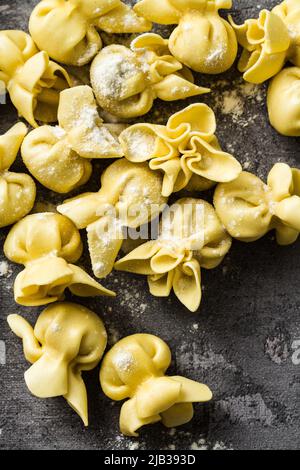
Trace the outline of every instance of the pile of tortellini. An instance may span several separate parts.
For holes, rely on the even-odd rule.
[[[221,74],[232,66],[237,56],[239,44],[244,48],[238,66],[247,82],[261,83],[273,77],[267,97],[271,123],[282,134],[300,137],[300,4],[298,0],[286,0],[271,12],[264,9],[256,20],[250,19],[240,26],[219,16],[219,10],[232,8],[232,0],[141,0],[132,8],[118,0],[42,0],[31,13],[28,33],[14,30],[0,31],[0,77],[18,113],[33,129],[20,122],[0,137],[0,228],[12,226],[3,246],[7,259],[24,266],[14,281],[14,301],[23,306],[47,306],[38,319],[34,329],[22,316],[10,315],[7,320],[14,333],[23,340],[25,357],[32,365],[25,374],[25,382],[33,395],[43,398],[63,396],[87,426],[88,422],[87,392],[81,374],[96,367],[104,355],[107,343],[106,327],[95,313],[82,306],[64,301],[66,289],[76,297],[116,296],[94,279],[105,279],[114,269],[146,276],[151,294],[157,297],[168,297],[173,291],[181,303],[192,312],[197,312],[201,302],[201,271],[218,267],[231,248],[232,238],[246,242],[255,241],[274,229],[280,246],[294,243],[300,234],[300,171],[278,162],[271,170],[266,183],[244,170],[234,156],[223,150],[216,135],[217,126],[214,111],[206,104],[195,102],[171,116],[164,125],[131,120],[149,112],[157,98],[166,102],[199,96],[211,91],[195,84],[192,70],[206,74]],[[166,372],[171,363],[171,352],[164,341],[150,334],[137,334],[120,340],[105,356],[101,365],[100,380],[102,391],[113,400],[125,400],[120,412],[120,430],[126,435],[135,437],[142,426],[160,421],[168,428],[185,424],[193,418],[193,403],[209,401],[213,395],[207,386],[179,376],[167,376]],[[47,189],[65,195],[87,184],[93,172],[92,160],[112,159],[101,176],[99,191],[85,193],[62,202],[54,212],[32,213],[36,197],[36,180]],[[139,240],[132,251],[123,249],[129,233],[137,232],[152,223],[157,225],[156,237]],[[84,251],[80,231],[85,229],[94,278],[77,265]],[[107,34],[138,33],[129,43],[102,45]],[[152,32],[152,21],[163,25],[177,25],[168,40]],[[23,162],[31,176],[10,171],[20,149]],[[214,191],[213,205],[196,195],[208,190]],[[90,80],[77,82],[89,67]],[[296,67],[282,69],[288,60]],[[108,124],[100,115],[110,117]]]

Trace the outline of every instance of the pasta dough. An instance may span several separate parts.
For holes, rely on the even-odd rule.
[[[290,44],[290,39],[288,30],[281,18],[272,12],[266,10],[262,10],[259,15],[259,19],[247,19],[243,25],[236,25],[230,17],[230,21],[237,35],[238,41],[243,48],[243,52],[238,65],[239,71],[243,73],[244,80],[253,83],[258,84],[262,83],[276,75],[282,68],[286,60]]]
[[[272,125],[281,135],[300,137],[300,67],[290,67],[283,70],[274,78],[270,84],[268,91],[267,99],[269,118]]]
[[[8,171],[16,159],[21,144],[27,132],[26,124],[19,123],[14,126],[5,134],[0,137],[0,228],[10,225],[21,219],[30,212],[34,204],[36,195],[36,187],[34,182],[31,177],[25,174],[15,173]]]
[[[221,223],[212,206],[205,201],[198,199],[186,198],[178,201],[170,208],[170,212],[164,213],[158,239],[144,244],[137,248],[115,264],[115,269],[148,276],[148,282],[151,294],[158,297],[166,297],[170,295],[172,288],[177,297],[190,311],[195,312],[199,307],[201,300],[201,268],[212,269],[218,266],[231,248],[231,239],[223,228]]]
[[[140,123],[127,128],[119,137],[126,157],[129,161],[138,163],[148,161],[151,170],[158,170],[164,174],[162,193],[166,197],[185,188],[190,183],[199,190],[206,189],[210,186],[209,181],[218,182],[228,182],[238,177],[242,170],[240,163],[231,155],[222,151],[215,135],[216,127],[216,120],[213,111],[206,104],[194,104],[171,116],[166,126]]]
[[[8,315],[8,323],[13,332],[22,339],[25,357],[32,365],[24,374],[26,384],[31,393],[40,398],[48,398],[62,396],[66,399],[68,403],[81,418],[86,427],[88,423],[88,404],[86,387],[82,378],[82,371],[89,371],[96,367],[103,355],[107,342],[107,336],[104,324],[94,312],[82,306],[71,303],[57,303],[46,308],[39,317],[34,328],[22,317],[18,315]]]
[[[170,37],[169,46],[171,53],[181,62],[195,71],[207,74],[219,74],[224,72],[230,68],[233,64],[237,55],[237,43],[235,34],[230,24],[224,19],[219,16],[219,9],[228,9],[232,7],[232,0],[141,0],[135,5],[134,10],[139,14],[150,20],[160,24],[178,24],[178,26],[173,32]]]
[[[300,67],[300,4],[298,0],[284,0],[281,4],[276,6],[272,11],[283,20],[286,25],[288,29],[291,42],[287,57],[293,64]]]
[[[97,28],[114,33],[125,33],[144,32],[150,30],[152,25],[144,19],[137,16],[130,7],[125,5],[119,0],[43,0],[36,6],[31,15],[29,25],[30,34],[39,48],[46,51],[50,57],[57,61],[65,64],[81,66],[89,63],[101,48],[102,44],[101,38]]]
[[[135,164],[122,159],[115,162],[106,169],[101,178],[101,190],[97,193],[87,193],[67,201],[56,210],[72,220],[79,230],[87,227],[89,249],[95,276],[101,278],[105,277],[112,271],[115,260],[121,248],[124,237],[123,232],[126,227],[135,229],[157,217],[164,207],[166,200],[161,194],[162,179],[158,174],[151,172],[147,164]]]
[[[32,175],[44,186],[58,193],[66,193],[86,183],[90,178],[92,171],[91,158],[116,158],[124,155],[118,140],[103,123],[98,113],[95,99],[91,88],[87,86],[79,86],[63,91],[60,95],[60,99],[58,111],[58,127],[43,126],[32,131],[25,139],[22,146],[22,156],[25,164]]]
[[[288,245],[293,243],[297,240],[300,230],[300,170],[291,168],[287,164],[278,163],[271,169],[266,186],[259,178],[252,174],[244,172],[234,182],[219,185],[216,190],[214,200],[216,211],[225,227],[231,236],[245,242],[252,242],[262,237],[271,230],[276,229],[277,242],[281,245]]]
[[[16,302],[25,306],[37,306],[49,304],[63,299],[65,291],[68,287],[74,295],[83,297],[103,295],[115,296],[116,295],[99,284],[82,269],[72,264],[78,261],[82,253],[82,245],[79,232],[70,220],[60,214],[50,213],[42,213],[28,216],[13,227],[8,235],[4,245],[4,253],[8,259],[19,264],[23,264],[25,268],[16,278],[14,286],[14,293]]]
[[[6,31],[0,31],[0,79],[4,82],[12,102],[18,111],[19,115],[26,119],[33,127],[37,127],[37,120],[45,123],[57,121],[57,110],[59,98],[59,94],[62,90],[71,86],[71,81],[66,71],[59,65],[49,60],[48,54],[44,51],[39,52],[30,36],[23,31],[8,30]],[[47,35],[47,43],[51,42]]]
[[[137,334],[127,337],[118,342],[105,356],[100,371],[100,381],[103,391],[110,398],[117,401],[128,399],[122,406],[120,414],[120,431],[127,436],[138,436],[136,431],[143,426],[161,421],[168,428],[176,427],[188,423],[194,417],[193,402],[209,402],[212,398],[212,392],[207,386],[180,376],[166,376],[166,371],[171,363],[171,352],[167,344],[158,337],[148,334]]]
[[[179,100],[209,92],[209,89],[200,87],[194,84],[193,76],[189,70],[182,66],[181,62],[172,57],[168,48],[168,41],[156,34],[145,34],[140,36],[131,43],[131,49],[121,45],[110,45],[103,49],[94,60],[91,67],[91,82],[98,102],[104,109],[121,118],[130,118],[146,114],[152,107],[153,101],[157,98],[167,101]]]

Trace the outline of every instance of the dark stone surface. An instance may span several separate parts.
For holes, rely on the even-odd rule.
[[[300,259],[299,242],[289,248],[279,248],[271,235],[258,242],[248,245],[235,242],[224,264],[213,272],[203,271],[204,297],[200,312],[195,315],[188,313],[173,296],[168,300],[151,298],[148,293],[146,279],[115,273],[104,282],[119,293],[116,300],[107,299],[79,301],[96,311],[105,320],[112,344],[117,338],[137,332],[147,332],[159,335],[169,343],[173,352],[173,371],[208,384],[214,390],[214,399],[208,406],[197,406],[194,421],[172,433],[159,424],[145,428],[141,433],[139,440],[124,438],[118,433],[118,418],[120,406],[105,398],[99,387],[97,370],[85,376],[89,397],[90,426],[85,430],[78,417],[67,405],[63,399],[40,400],[30,395],[23,380],[23,374],[27,367],[20,342],[10,331],[6,322],[6,315],[18,312],[34,323],[41,309],[28,309],[15,305],[13,299],[13,280],[20,268],[9,263],[8,275],[0,277],[0,347],[6,346],[6,365],[0,363],[0,449],[127,449],[131,448],[152,449],[226,448],[239,449],[297,449],[300,444],[299,418],[300,378],[295,349],[300,338],[299,310]],[[218,135],[224,148],[231,151],[251,170],[264,177],[273,164],[280,160],[299,167],[299,140],[280,136],[269,126],[265,106],[265,87],[247,89],[235,69],[220,77],[199,77],[199,83],[213,85],[213,93],[201,98],[216,110],[218,118]],[[31,8],[36,2],[32,0],[0,1],[1,29],[14,28],[25,28]],[[259,9],[252,0],[234,1],[233,17],[238,21],[257,14]],[[4,133],[16,120],[16,114],[10,105],[1,105],[0,110],[0,130]],[[183,107],[184,103],[178,102],[171,106],[157,103],[149,118],[163,120],[175,110]],[[55,203],[63,199],[39,187],[38,201]],[[278,1],[261,0],[260,7],[273,7]],[[99,177],[100,169],[96,164],[93,189]],[[2,247],[7,230],[1,230],[0,241]],[[88,258],[81,262],[90,270]],[[14,167],[22,169],[20,161]],[[0,263],[5,257],[0,252]],[[233,113],[231,107],[238,104]]]

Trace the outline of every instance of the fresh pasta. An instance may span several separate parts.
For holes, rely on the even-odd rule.
[[[169,48],[172,54],[181,62],[195,71],[207,74],[219,74],[224,72],[230,68],[233,64],[237,55],[237,42],[235,34],[231,25],[218,14],[220,9],[228,9],[232,7],[232,0],[141,0],[134,7],[134,11],[150,20],[160,24],[178,24],[170,37],[169,44]]]
[[[88,424],[88,401],[86,388],[82,376],[82,371],[90,371],[97,366],[104,353],[107,342],[107,336],[104,324],[94,312],[80,305],[67,303],[57,303],[46,308],[39,317],[34,328],[22,317],[18,315],[9,315],[7,320],[12,331],[23,340],[24,356],[32,365],[25,373],[24,378],[29,391],[35,396],[41,398],[49,398],[63,396],[70,406],[81,418],[86,427]]]
[[[148,334],[136,334],[127,337],[118,342],[105,356],[101,366],[100,375],[100,383],[105,394],[110,398],[117,401],[126,400],[121,409],[119,422],[121,431],[124,435],[138,437],[137,431],[143,426],[161,421],[166,427],[171,428],[188,423],[194,417],[193,403],[200,402],[209,402],[212,398],[212,391],[205,385],[180,376],[167,376],[166,372],[171,363],[171,352],[167,344],[158,337]]]
[[[287,27],[291,41],[289,50],[287,56],[289,61],[293,63],[296,66],[300,67],[300,4],[298,0],[284,0],[281,4],[277,5],[272,11],[275,14],[281,18]]]
[[[144,34],[135,39],[131,44],[131,49],[121,45],[110,45],[103,49],[94,60],[91,67],[91,81],[97,100],[101,107],[120,118],[131,118],[146,114],[151,109],[155,99],[159,98],[165,101],[179,100],[209,92],[209,89],[195,85],[192,73],[170,54],[168,46],[169,41],[156,34]]]
[[[140,123],[131,126],[121,133],[120,138],[125,156],[129,161],[137,163],[149,161],[150,170],[156,170],[164,174],[162,193],[166,197],[187,187],[190,182],[194,189],[200,190],[209,188],[216,182],[228,182],[238,177],[242,170],[240,163],[231,155],[221,150],[218,140],[215,135],[216,127],[216,121],[214,113],[211,108],[204,104],[197,103],[189,106],[181,111],[171,116],[166,126]]]
[[[102,47],[102,41],[98,29],[113,33],[129,33],[144,32],[151,29],[151,23],[140,17],[128,6],[119,0],[42,0],[35,8],[30,16],[29,27],[30,33],[37,46],[48,53],[50,57],[59,62],[70,65],[82,66],[90,62]]]
[[[64,293],[67,288],[75,295],[83,297],[105,295],[112,296],[116,295],[99,284],[82,269],[73,264],[78,261],[82,253],[82,244],[79,232],[70,220],[60,214],[52,213],[42,213],[28,216],[16,224],[9,233],[4,245],[4,252],[7,258],[16,263],[25,265],[25,269],[16,277],[14,285],[14,295],[17,303],[26,306],[37,306],[49,304],[64,299]]]
[[[114,263],[123,243],[123,228],[137,228],[155,218],[163,209],[167,199],[161,196],[162,179],[159,174],[151,172],[147,164],[135,164],[122,159],[115,162],[106,169],[101,178],[101,188],[98,193],[87,193],[67,201],[56,209],[61,213],[72,220],[78,229],[87,229],[89,249],[94,273],[99,278],[105,277],[112,271]]]
[[[278,244],[287,245],[294,243],[298,238],[300,230],[300,170],[292,168],[283,163],[278,163],[273,167],[268,176],[267,185],[252,173],[244,172],[233,182],[219,185],[215,190],[214,203],[217,213],[225,227],[232,237],[245,242],[252,242],[262,237],[271,230],[275,230]]]
[[[58,111],[58,126],[54,127],[48,126],[43,126],[31,131],[22,144],[22,158],[30,173],[42,184],[49,189],[59,193],[66,193],[86,183],[90,178],[92,171],[91,159],[110,158],[118,158],[124,156],[117,138],[103,122],[98,113],[95,99],[91,88],[87,86],[79,86],[63,91],[60,95]]]
[[[148,276],[148,283],[151,294],[158,297],[168,297],[173,289],[177,297],[185,307],[194,312],[199,308],[201,301],[201,268],[212,269],[218,266],[231,248],[231,238],[224,229],[213,207],[204,200],[190,198],[186,198],[178,200],[163,216],[158,240],[150,241],[140,246],[116,263],[114,269]]]
[[[300,136],[300,67],[289,67],[282,70],[272,81],[269,85],[267,99],[268,112],[271,125],[282,135],[298,137]]]
[[[0,228],[11,225],[21,219],[29,213],[33,207],[36,195],[36,187],[32,178],[28,175],[9,171],[17,156],[18,152],[23,140],[27,133],[27,129],[26,125],[22,123],[17,123],[10,130],[0,137]]]
[[[44,123],[56,122],[57,118],[57,110],[59,98],[59,93],[63,90],[71,86],[71,81],[67,72],[59,65],[51,61],[47,53],[43,50],[39,52],[30,36],[23,31],[11,30],[0,31],[0,78],[4,83],[12,101],[20,116],[27,120],[33,127],[37,127],[37,121],[41,121]],[[47,42],[51,43],[48,35]]]
[[[244,48],[238,65],[239,71],[243,73],[244,80],[248,82],[258,84],[262,83],[276,75],[281,70],[285,63],[290,45],[290,38],[288,30],[281,18],[274,13],[267,10],[262,10],[259,15],[259,19],[249,19],[245,21],[243,25],[236,25],[231,17],[230,21],[236,33],[239,44]]]

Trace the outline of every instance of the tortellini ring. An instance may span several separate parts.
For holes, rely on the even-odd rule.
[[[143,123],[136,124],[127,128],[120,136],[120,141],[123,147],[125,157],[130,161],[138,163],[148,161],[150,169],[163,173],[163,185],[162,192],[163,196],[168,197],[174,192],[178,192],[189,186],[198,190],[204,190],[212,186],[216,182],[225,182],[233,180],[241,173],[242,168],[239,162],[231,155],[221,150],[218,140],[215,135],[216,127],[216,121],[214,113],[211,108],[204,104],[196,103],[171,116],[166,126]]]
[[[148,334],[136,334],[125,338],[118,342],[105,356],[101,366],[100,375],[100,383],[105,394],[114,401],[127,400],[122,406],[120,414],[120,430],[124,435],[138,437],[137,431],[143,426],[161,421],[166,427],[171,428],[188,423],[193,417],[193,402],[209,402],[212,398],[212,392],[207,386],[180,376],[166,376],[166,371],[171,363],[171,351],[165,342],[158,337]]]
[[[285,63],[290,45],[290,39],[288,30],[283,21],[275,14],[266,10],[262,10],[259,15],[259,19],[247,19],[243,25],[236,25],[230,16],[230,21],[237,35],[238,42],[244,48],[238,65],[239,71],[243,73],[244,80],[251,83],[260,84],[276,75],[283,67]]]
[[[115,162],[106,169],[101,178],[101,190],[97,193],[87,193],[69,200],[57,208],[58,212],[72,220],[78,229],[87,229],[89,250],[95,276],[101,278],[105,277],[112,271],[114,263],[124,240],[124,228],[136,229],[141,226],[156,218],[165,206],[166,200],[161,194],[162,180],[159,174],[151,172],[147,164],[137,164],[131,163],[124,159]]]
[[[71,221],[62,215],[54,213],[42,213],[28,216],[16,224],[10,231],[4,244],[4,252],[7,258],[16,263],[25,265],[25,269],[16,277],[14,285],[14,294],[16,302],[25,306],[39,306],[48,304],[64,299],[64,293],[67,288],[75,295],[82,297],[97,296],[101,295],[114,296],[113,292],[100,285],[81,268],[73,264],[78,261],[81,256],[83,248],[79,232]]]
[[[193,74],[171,55],[168,46],[168,41],[156,34],[144,34],[135,39],[131,44],[131,49],[121,45],[111,45],[104,48],[93,61],[91,68],[91,81],[98,103],[107,111],[121,118],[132,118],[146,114],[152,107],[153,101],[157,98],[167,101],[179,100],[209,92],[211,90],[194,84]]]
[[[88,371],[94,369],[98,364],[104,353],[107,342],[107,336],[104,324],[94,312],[82,306],[67,302],[52,305],[45,309],[39,317],[34,328],[23,318],[18,315],[9,315],[7,320],[12,331],[23,340],[23,345],[25,357],[32,365],[25,373],[25,382],[30,392],[38,398],[48,398],[62,396],[66,399],[68,403],[81,418],[86,427],[88,423],[88,403],[86,387],[82,378],[82,371]]]
[[[45,123],[57,122],[57,111],[59,99],[59,93],[63,90],[71,86],[71,80],[65,69],[50,60],[48,54],[43,50],[39,52],[30,36],[22,31],[9,30],[7,31],[0,31],[0,79],[4,82],[13,104],[16,108],[20,116],[27,120],[34,127],[38,127],[37,121],[41,121]],[[46,42],[51,43],[48,36]]]
[[[300,67],[289,67],[282,70],[271,82],[268,89],[267,100],[268,112],[271,125],[282,135],[298,137],[300,136]]]
[[[98,113],[96,102],[91,88],[87,86],[77,86],[61,92],[58,113],[58,127],[43,126],[31,131],[22,144],[22,156],[25,164],[32,175],[47,188],[59,193],[66,193],[86,183],[90,178],[92,171],[91,159],[112,158],[119,158],[124,156],[117,137],[110,131],[110,127],[104,124]]]
[[[200,305],[202,296],[201,287],[201,268],[212,269],[218,266],[231,248],[231,238],[225,231],[213,207],[205,201],[191,198],[185,198],[178,201],[168,211],[163,214],[159,235],[157,240],[147,242],[134,250],[115,264],[115,269],[147,276],[151,294],[157,297],[168,297],[173,289],[176,296],[186,308],[193,312],[197,311]]]
[[[256,241],[275,228],[278,245],[289,245],[295,242],[299,236],[300,230],[300,170],[292,168],[283,163],[277,163],[269,173],[267,185],[253,174],[244,171],[234,182],[218,185],[215,192],[214,203],[217,213],[225,227],[231,236],[241,241],[248,242]]]
[[[48,53],[50,57],[59,62],[70,65],[81,66],[89,63],[102,47],[102,41],[98,29],[114,33],[129,33],[144,32],[151,29],[151,23],[137,16],[130,7],[119,0],[42,0],[34,9],[30,17],[29,26],[30,33],[37,46]]]
[[[298,0],[285,0],[280,4],[278,5],[271,11],[275,14],[281,18],[287,27],[289,34],[291,42],[287,57],[289,61],[295,65],[300,67],[300,5]]]
[[[219,14],[219,9],[228,9],[232,7],[232,0],[141,0],[134,7],[134,11],[150,20],[160,24],[178,24],[169,39],[169,48],[173,56],[186,66],[190,67],[194,71],[206,74],[220,74],[231,68],[236,58],[238,49],[236,37],[232,26],[224,19]]]
[[[34,181],[29,175],[17,173],[9,171],[10,166],[14,163],[23,140],[27,133],[27,129],[26,125],[22,123],[18,123],[2,136],[0,136],[0,228],[11,225],[24,217],[30,212],[34,205],[36,194],[36,187]]]

